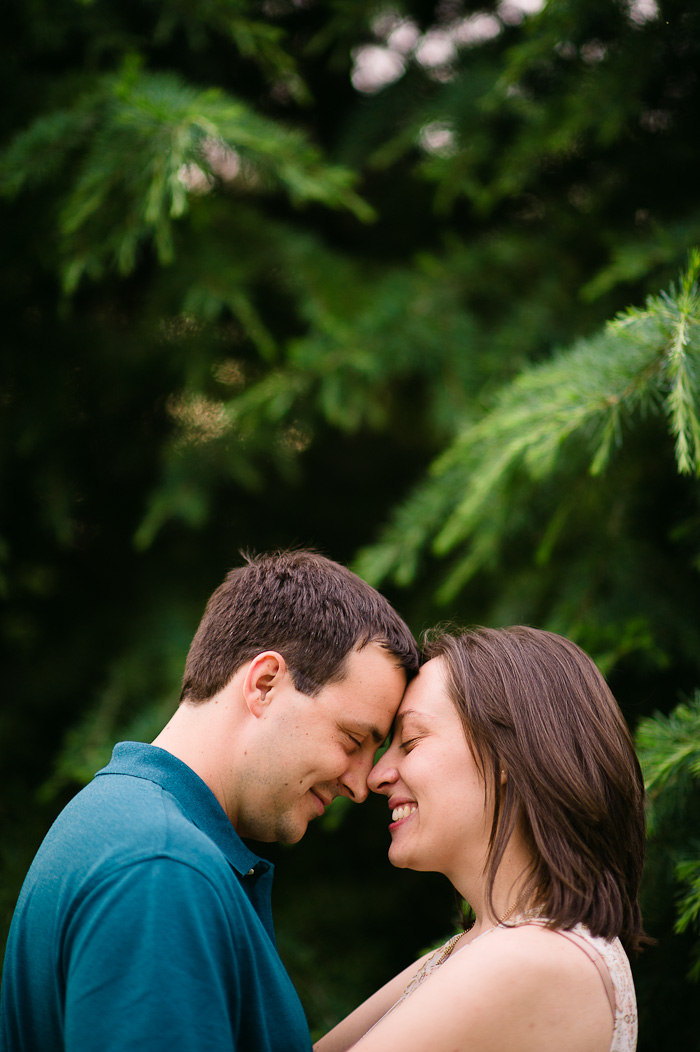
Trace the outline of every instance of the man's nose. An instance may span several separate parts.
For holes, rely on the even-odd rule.
[[[352,763],[341,780],[346,795],[355,802],[360,803],[365,801],[368,796],[368,777],[372,770],[373,756],[364,754],[354,757]]]
[[[398,773],[391,759],[389,750],[377,762],[369,773],[367,783],[370,790],[379,794],[389,794],[398,778]]]

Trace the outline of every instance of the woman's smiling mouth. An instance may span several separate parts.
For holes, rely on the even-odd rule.
[[[391,814],[391,824],[395,824],[411,816],[417,809],[417,804],[413,803],[405,803],[393,808]]]

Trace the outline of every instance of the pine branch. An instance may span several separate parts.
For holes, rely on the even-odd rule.
[[[700,689],[689,702],[678,705],[668,717],[659,714],[641,721],[636,734],[636,744],[643,770],[650,804],[648,815],[648,834],[651,850],[660,850],[655,841],[661,839],[661,848],[666,856],[671,855],[675,880],[681,889],[677,899],[674,929],[678,934],[697,928],[700,915],[700,843],[696,838],[689,841],[688,830],[694,829],[700,778]],[[700,978],[700,946],[696,945],[693,954],[694,962],[689,974],[694,979]]]
[[[497,533],[503,528],[493,510],[503,504],[515,477],[529,480],[522,497],[531,501],[534,488],[560,471],[564,456],[573,450],[578,461],[586,457],[590,475],[602,474],[626,431],[650,411],[666,413],[674,440],[679,473],[700,470],[700,300],[697,287],[700,253],[694,252],[680,282],[666,294],[649,298],[643,309],[631,308],[606,326],[602,332],[525,371],[500,392],[491,411],[475,424],[465,428],[432,467],[430,491],[436,498],[434,516],[425,517],[425,487],[418,488],[377,544],[373,561],[366,552],[362,562],[406,579],[407,545],[397,546],[397,530],[415,517],[423,524],[422,534],[411,530],[412,555],[408,565],[415,566],[418,551],[424,546],[443,556],[459,547],[462,552],[444,594],[454,595],[494,553],[500,542]],[[458,494],[451,507],[446,493]]]
[[[686,784],[693,778],[700,778],[700,690],[688,703],[677,706],[669,716],[658,715],[642,720],[636,732],[637,747],[644,772],[646,789],[652,801],[671,786]]]
[[[687,888],[686,893],[680,898],[677,909],[677,917],[674,927],[675,931],[680,934],[692,927],[696,927],[700,916],[700,858],[684,859],[676,865],[676,875],[679,882]],[[694,978],[700,978],[700,958],[696,963],[691,973]]]
[[[30,185],[50,181],[70,163],[74,165],[71,187],[62,207],[60,224],[65,261],[64,284],[72,292],[85,274],[97,277],[110,266],[125,274],[133,270],[140,246],[153,242],[160,262],[168,263],[174,256],[173,222],[185,214],[193,196],[213,190],[222,181],[246,195],[268,189],[283,190],[295,205],[313,201],[334,209],[346,209],[364,221],[374,218],[370,207],[352,190],[355,177],[348,169],[326,163],[318,149],[301,132],[284,127],[255,113],[249,106],[215,89],[202,91],[189,86],[173,75],[145,73],[130,61],[119,77],[105,77],[71,109],[40,118],[15,140],[0,158],[0,192],[15,195]]]

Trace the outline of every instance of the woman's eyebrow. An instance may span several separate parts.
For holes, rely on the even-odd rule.
[[[433,718],[427,714],[415,709],[406,709],[398,714],[394,722],[393,733],[399,730],[404,722],[408,720],[414,721],[427,729]]]

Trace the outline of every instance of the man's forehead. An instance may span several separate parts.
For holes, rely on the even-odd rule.
[[[346,673],[338,685],[338,701],[342,709],[341,719],[345,724],[380,744],[386,740],[394,718],[405,692],[407,678],[405,669],[398,663],[395,656],[379,644],[373,642],[358,650],[351,651],[348,655]]]

